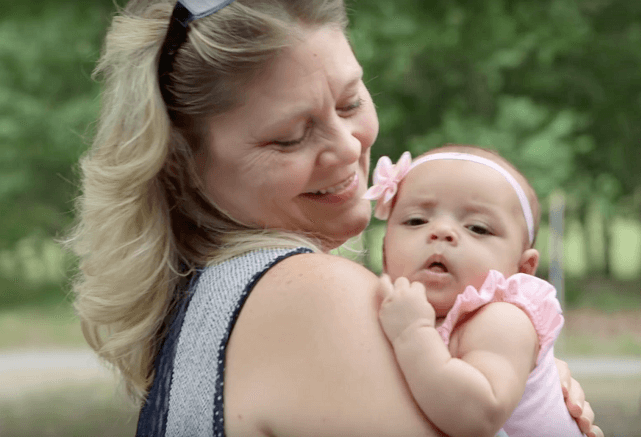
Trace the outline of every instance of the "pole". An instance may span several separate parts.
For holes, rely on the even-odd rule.
[[[550,195],[549,230],[549,282],[557,289],[557,297],[563,309],[565,306],[564,271],[563,261],[564,255],[563,245],[564,225],[564,217],[565,201],[563,192],[557,190]]]

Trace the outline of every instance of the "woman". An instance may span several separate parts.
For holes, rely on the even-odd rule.
[[[360,199],[366,188],[370,148],[378,133],[378,123],[372,100],[362,81],[362,71],[345,37],[346,16],[342,0],[277,0],[195,1],[135,0],[114,19],[97,72],[105,76],[101,117],[93,148],[82,160],[83,194],[78,205],[80,221],[71,242],[81,261],[76,304],[87,340],[99,355],[117,367],[134,399],[143,402],[137,435],[322,436],[440,435],[415,405],[377,321],[377,277],[360,265],[326,253],[362,231],[370,219],[370,202]],[[575,415],[587,430],[594,416],[578,385],[566,376]]]

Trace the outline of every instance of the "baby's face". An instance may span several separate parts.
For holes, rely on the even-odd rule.
[[[480,288],[491,268],[508,276],[519,272],[524,246],[526,224],[516,192],[500,173],[489,167],[475,162],[439,160],[426,162],[416,167],[406,176],[399,189],[398,197],[389,219],[384,244],[386,271],[393,279],[401,276],[425,284],[428,299],[435,309],[438,318],[444,316],[454,303],[457,295],[469,285]]]

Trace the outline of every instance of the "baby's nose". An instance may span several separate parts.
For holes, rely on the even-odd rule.
[[[430,240],[435,241],[443,241],[451,243],[457,243],[457,238],[456,234],[454,230],[450,225],[444,224],[438,224],[433,226],[429,236]]]

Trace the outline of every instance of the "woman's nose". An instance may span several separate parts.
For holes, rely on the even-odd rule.
[[[336,122],[336,126],[332,130],[331,134],[326,138],[327,142],[319,157],[319,163],[323,166],[331,166],[339,164],[349,164],[357,161],[363,152],[361,142],[353,134],[349,121],[341,118]]]
[[[442,241],[455,245],[458,243],[458,237],[453,227],[449,224],[442,221],[438,221],[431,226],[428,237],[431,242]]]

